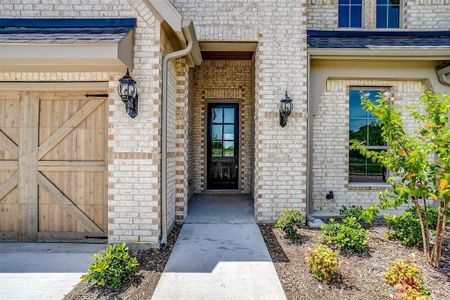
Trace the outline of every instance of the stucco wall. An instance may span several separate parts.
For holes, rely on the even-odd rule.
[[[110,81],[109,97],[108,166],[108,229],[109,243],[123,241],[131,243],[157,245],[160,229],[159,219],[160,185],[159,173],[160,157],[160,70],[159,66],[162,55],[160,49],[160,24],[142,0],[123,1],[119,0],[98,1],[92,0],[73,0],[63,4],[58,1],[3,0],[0,4],[0,17],[40,17],[94,18],[111,17],[137,17],[137,27],[135,31],[134,58],[134,69],[131,75],[139,84],[139,114],[134,120],[126,115],[123,103],[117,93],[117,80],[124,74],[104,73],[78,73],[74,72],[58,73],[28,73],[0,74],[0,80],[27,81]]]
[[[326,87],[321,93],[317,109],[313,118],[313,174],[312,179],[313,183],[312,198],[314,211],[331,212],[338,212],[341,207],[353,205],[366,207],[378,202],[378,193],[386,188],[386,185],[374,184],[349,184],[349,90],[350,86],[371,87],[387,87],[392,94],[394,103],[401,107],[413,104],[418,98],[425,88],[421,81],[415,80],[396,81],[388,80],[365,80],[331,79],[326,82]],[[407,127],[412,129],[414,125],[411,119],[405,114]],[[325,195],[332,190],[334,194],[334,200],[326,200]]]
[[[401,22],[403,19],[403,24],[400,28],[411,29],[441,29],[448,30],[450,27],[450,0],[401,0]],[[313,29],[333,29],[338,28],[338,0],[308,0],[308,28]],[[363,28],[371,29],[376,28],[376,0],[365,0],[363,3]]]
[[[173,0],[174,4],[185,17],[193,20],[199,40],[216,41],[258,41],[255,62],[255,154],[254,183],[255,213],[258,221],[273,221],[278,217],[283,209],[290,208],[305,210],[306,206],[306,77],[307,70],[306,39],[306,0],[297,1],[281,0],[237,1],[217,0]],[[295,111],[289,119],[287,127],[281,128],[279,124],[279,102],[286,89],[294,100]]]

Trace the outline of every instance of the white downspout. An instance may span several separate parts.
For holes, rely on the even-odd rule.
[[[162,137],[161,156],[162,161],[161,184],[161,234],[160,243],[161,247],[165,247],[167,243],[167,233],[168,229],[167,226],[167,123],[168,95],[167,91],[168,87],[168,70],[169,62],[174,59],[188,55],[191,51],[193,47],[193,40],[188,26],[182,28],[182,32],[188,43],[184,49],[167,54],[163,59],[162,80],[163,80],[162,97],[162,106],[161,121],[162,125],[161,132]]]

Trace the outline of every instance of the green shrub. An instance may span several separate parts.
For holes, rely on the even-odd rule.
[[[419,299],[423,300],[432,298],[428,296],[429,292],[426,288],[424,282],[421,271],[418,267],[414,265],[408,260],[396,260],[392,266],[388,268],[384,275],[385,282],[395,288],[397,292],[397,295],[393,297],[396,299],[403,299],[407,300],[412,299]]]
[[[101,286],[105,286],[113,288],[118,288],[126,277],[134,273],[134,272],[139,265],[137,262],[136,258],[130,256],[126,244],[120,244],[110,245],[102,252],[94,255],[94,261],[90,266],[87,274],[82,275],[81,279],[87,281],[90,285]]]
[[[358,223],[359,223],[364,226],[368,226],[369,225],[373,222],[373,218],[378,215],[379,211],[377,207],[372,207],[365,209],[364,210],[362,206],[357,206],[351,205],[353,206],[346,208],[348,207],[343,206],[339,213],[345,218],[350,217],[354,217]]]
[[[329,225],[321,225],[322,233],[321,238],[328,244],[333,245],[341,250],[346,250],[350,251],[361,252],[365,250],[367,245],[368,235],[368,230],[364,229],[356,220],[356,218],[352,217],[348,217],[343,220],[343,223],[337,223],[331,218]]]
[[[299,229],[301,225],[303,225],[305,221],[305,217],[298,211],[292,210],[284,210],[283,212],[284,216],[282,218],[278,219],[276,223],[275,222],[275,227],[281,229],[286,235],[289,239],[297,239],[299,238],[298,229]]]
[[[389,239],[398,240],[406,246],[422,246],[423,243],[421,230],[420,223],[417,213],[414,208],[405,211],[401,216],[396,216],[386,215],[383,217],[387,220],[388,224],[389,231],[387,232],[387,236]],[[437,209],[430,207],[428,209],[428,218],[429,228],[436,228],[437,222]],[[421,212],[423,217],[423,209]]]
[[[306,259],[308,264],[308,267],[318,280],[326,284],[332,281],[336,274],[338,270],[339,265],[338,254],[337,252],[324,245],[319,245],[309,253]]]

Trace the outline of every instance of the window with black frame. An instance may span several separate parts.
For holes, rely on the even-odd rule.
[[[349,136],[350,140],[355,140],[363,142],[370,150],[378,151],[387,150],[387,144],[382,140],[380,123],[371,113],[364,111],[361,101],[364,94],[370,101],[375,102],[379,94],[385,91],[383,89],[363,88],[356,88],[350,88],[349,95]],[[349,182],[378,183],[382,183],[386,181],[387,172],[385,168],[380,164],[369,159],[364,156],[357,150],[349,150]]]
[[[338,27],[361,28],[362,26],[362,0],[339,0],[338,17]]]
[[[377,0],[376,5],[376,28],[400,28],[400,13],[401,9],[400,4],[400,0]]]

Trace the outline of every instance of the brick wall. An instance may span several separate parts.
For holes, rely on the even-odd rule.
[[[450,30],[450,0],[409,0],[405,2],[405,9],[404,13],[406,28],[411,29],[437,29]]]
[[[65,3],[51,0],[36,1],[22,0],[5,0],[0,2],[0,17],[57,17],[80,18],[117,17],[137,17],[137,26],[135,33],[133,78],[139,83],[139,114],[135,120],[126,115],[123,103],[117,94],[117,80],[124,74],[98,73],[28,73],[0,74],[1,80],[31,81],[110,81],[109,97],[108,168],[108,229],[109,243],[122,241],[139,244],[157,245],[160,229],[159,221],[160,183],[159,177],[160,153],[160,71],[159,67],[161,58],[160,41],[160,25],[142,0],[123,1],[119,0],[98,1],[92,0],[73,0]]]
[[[315,29],[333,29],[338,27],[338,0],[308,0],[308,8],[307,12],[308,18],[308,28]]]
[[[255,215],[259,221],[271,221],[277,218],[283,209],[290,208],[305,210],[306,194],[306,76],[307,69],[306,40],[306,0],[299,1],[281,0],[237,1],[219,0],[173,0],[174,4],[185,17],[193,20],[199,40],[218,41],[258,41],[255,63],[255,156],[254,181]],[[295,111],[289,119],[288,126],[282,129],[279,125],[279,101],[287,88],[294,101]],[[196,182],[204,182],[201,178],[196,175]],[[203,163],[201,159],[197,159],[198,164]],[[197,170],[205,166],[195,166]]]
[[[402,8],[401,12],[403,20],[403,24],[402,28],[411,29],[442,29],[446,30],[450,28],[450,0],[403,0],[401,3]],[[313,29],[333,29],[338,28],[338,0],[308,0],[308,28]],[[363,1],[363,20],[364,28],[371,29],[376,27],[376,0]]]
[[[206,143],[206,117],[207,111],[206,107],[208,101],[239,101],[241,114],[240,119],[241,124],[240,149],[241,160],[240,165],[241,174],[240,181],[241,193],[250,193],[252,188],[251,184],[253,175],[252,162],[254,159],[253,155],[254,135],[253,111],[254,103],[253,95],[252,74],[253,69],[251,60],[205,60],[195,71],[194,111],[193,124],[193,140],[194,154],[193,158],[194,170],[194,184],[196,192],[205,191]]]
[[[343,206],[357,205],[368,206],[378,202],[378,193],[386,188],[375,185],[352,185],[348,183],[349,161],[349,86],[388,87],[397,105],[404,107],[415,102],[426,87],[419,81],[396,81],[374,80],[327,80],[325,89],[321,95],[317,111],[313,120],[313,184],[312,199],[314,211],[337,212]],[[334,200],[327,200],[325,196],[330,191],[334,192]],[[405,123],[410,130],[414,127],[413,121],[407,119]]]

